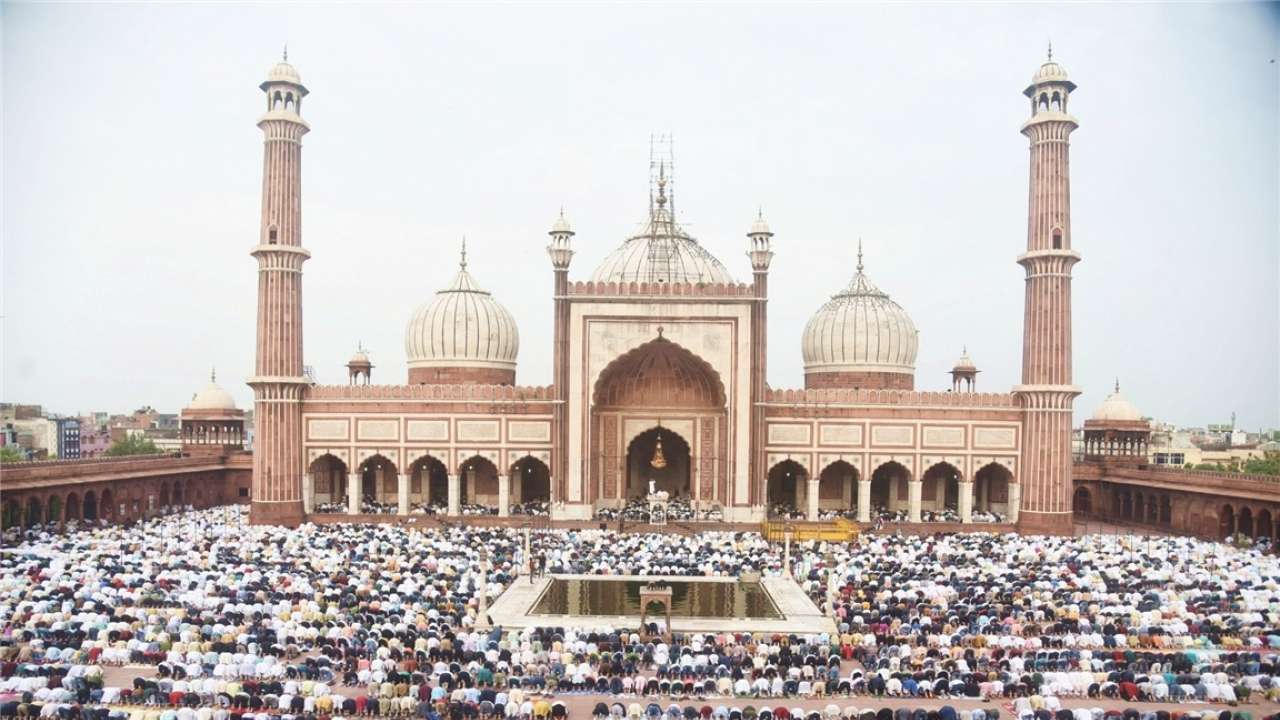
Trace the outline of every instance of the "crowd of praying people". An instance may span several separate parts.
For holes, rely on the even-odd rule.
[[[723,520],[723,510],[718,504],[698,508],[688,497],[674,497],[665,503],[665,520],[669,522],[719,522]],[[593,516],[595,520],[614,521],[621,519],[624,523],[647,524],[657,521],[653,516],[654,509],[647,497],[631,497],[622,508],[610,507],[602,507],[596,510]]]
[[[1269,715],[1280,698],[1280,563],[1273,554],[1189,538],[1091,535],[1067,538],[970,533],[923,536],[868,532],[849,542],[768,543],[758,533],[710,531],[693,534],[619,533],[610,530],[542,529],[531,533],[527,556],[522,531],[500,527],[407,527],[391,524],[304,525],[294,529],[247,525],[238,507],[173,514],[136,524],[7,530],[0,554],[0,717],[112,720],[314,720],[366,716],[451,720],[566,717],[576,696],[600,701],[589,714],[655,720],[784,720],[819,713],[821,720],[1175,720],[1166,710],[1145,703],[1176,704],[1202,720],[1242,720],[1240,703],[1262,702]],[[798,635],[758,632],[668,633],[659,621],[646,627],[492,627],[483,611],[533,564],[549,573],[695,576],[790,575],[834,624],[835,632]]]

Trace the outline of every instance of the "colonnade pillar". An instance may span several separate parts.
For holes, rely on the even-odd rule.
[[[908,504],[909,521],[915,523],[921,522],[922,480],[908,480]]]
[[[871,521],[870,514],[871,492],[871,483],[870,479],[864,478],[859,478],[857,482],[857,520],[863,523],[867,523]]]
[[[807,505],[806,516],[809,521],[817,521],[819,518],[819,479],[816,477],[812,477],[807,480],[806,497]]]
[[[972,523],[973,485],[973,481],[960,480],[958,484],[959,488],[958,507],[961,523]]]
[[[450,516],[456,516],[460,515],[460,486],[461,478],[455,474],[449,474],[448,480],[447,514]]]
[[[314,483],[315,481],[313,473],[305,473],[303,477],[303,486],[302,490],[303,510],[305,514],[312,514],[314,507]]]
[[[509,517],[510,495],[511,486],[510,481],[510,476],[506,474],[501,474],[497,476],[499,493],[498,502],[498,515],[501,517]]]
[[[397,510],[399,515],[407,515],[409,512],[409,500],[410,476],[406,474],[399,474],[397,477]]]
[[[347,474],[347,485],[348,513],[354,515],[359,514],[361,509],[361,499],[360,495],[361,483],[360,473],[356,472],[352,472]]]
[[[1011,523],[1018,523],[1021,500],[1021,483],[1009,483],[1008,488],[1008,501],[1007,505],[1008,511],[1008,521]]]

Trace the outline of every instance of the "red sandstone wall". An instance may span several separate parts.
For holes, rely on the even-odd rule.
[[[896,373],[839,371],[837,372],[806,372],[805,377],[805,389],[846,388],[914,390],[914,375]]]
[[[495,368],[442,367],[409,368],[408,381],[411,384],[480,385],[515,385],[515,371]]]

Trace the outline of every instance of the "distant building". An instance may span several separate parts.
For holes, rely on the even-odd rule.
[[[59,459],[81,459],[81,424],[79,418],[59,418],[54,421],[57,440],[57,454]]]
[[[112,444],[110,432],[105,427],[95,426],[85,427],[82,421],[80,441],[80,458],[92,458],[102,456]]]

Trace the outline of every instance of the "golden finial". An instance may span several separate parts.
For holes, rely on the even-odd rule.
[[[282,59],[283,63],[288,61],[287,47],[287,43],[283,46]]]
[[[863,260],[862,240],[859,236],[858,244],[857,261],[857,272],[862,273],[864,269]]]
[[[465,270],[467,266],[466,253],[467,255],[466,246],[466,239],[463,235],[461,244],[460,261],[460,269]]]

